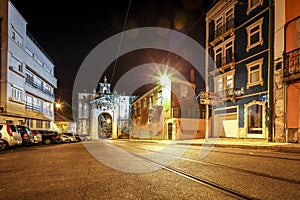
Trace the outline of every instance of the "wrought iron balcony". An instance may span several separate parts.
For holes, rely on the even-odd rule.
[[[36,82],[35,82],[31,79],[27,77],[26,80],[26,82],[25,83],[30,85],[35,88],[41,91],[51,97],[54,97],[54,94],[48,90],[44,89],[41,85]]]
[[[284,54],[284,78],[291,77],[289,76],[296,75],[300,75],[300,48],[299,48]]]
[[[235,62],[235,53],[230,54],[232,55],[227,55],[224,57],[220,59],[217,59],[215,63],[217,68],[220,68],[228,64]]]
[[[30,103],[26,103],[25,107],[26,109],[41,113],[45,115],[52,116],[53,116],[53,112],[49,110],[44,108],[41,106]]]
[[[233,18],[228,21],[222,26],[213,32],[210,36],[211,41],[217,38],[225,33],[231,29],[236,27],[236,22],[235,18]]]

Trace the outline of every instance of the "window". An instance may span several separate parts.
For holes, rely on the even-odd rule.
[[[160,90],[159,92],[158,90],[157,96],[157,100],[156,105],[162,105],[162,90]]]
[[[263,43],[262,32],[262,28],[263,18],[261,18],[261,19],[246,28],[247,32],[247,38],[248,36],[247,43],[247,52],[252,48],[258,45],[262,45]]]
[[[219,68],[231,63],[234,61],[234,41],[235,37],[234,36],[214,48],[215,54],[215,59],[216,67]]]
[[[253,10],[257,7],[260,6],[262,6],[263,2],[263,0],[248,0],[248,4],[247,15]]]
[[[36,80],[35,80],[38,87],[41,89],[43,88],[43,83],[41,79],[40,78],[36,78]]]
[[[137,111],[139,115],[140,113],[141,115],[141,102],[139,100],[138,105]]]
[[[231,71],[226,73],[218,76],[214,78],[215,88],[215,92],[221,92],[228,89],[234,88],[234,76],[235,70],[233,70]]]
[[[217,19],[215,23],[216,23],[215,28],[216,32],[216,36],[214,37],[217,37],[221,35],[222,33],[223,18],[221,17]]]
[[[33,97],[28,95],[26,97],[26,107],[30,109],[34,108],[33,107]]]
[[[234,20],[234,4],[233,6],[226,10],[214,20],[215,24],[215,33],[214,37],[216,38],[227,32],[229,30],[235,26]]]
[[[262,71],[263,59],[264,58],[262,58],[258,60],[248,64],[246,64],[247,70],[248,72],[248,76],[247,89],[252,86],[259,85],[263,85]]]
[[[45,121],[45,128],[50,128],[50,121]]]
[[[42,128],[42,120],[36,120],[36,128]]]
[[[23,91],[17,88],[13,87],[12,88],[11,93],[11,97],[16,100],[23,101],[24,101],[23,92]]]
[[[181,84],[180,87],[180,97],[187,97],[188,95],[188,86],[183,84]]]
[[[43,101],[40,99],[36,99],[37,107],[40,112],[42,112],[43,105]]]
[[[25,73],[26,75],[26,79],[30,81],[31,82],[33,82],[34,78],[33,74],[28,70],[27,69]]]
[[[150,95],[149,102],[149,108],[152,109],[153,107],[153,95]]]
[[[216,87],[215,92],[219,92],[223,91],[223,81],[222,77],[218,77],[220,78],[216,79]]]
[[[12,38],[15,42],[21,46],[23,46],[23,39],[21,35],[13,28],[15,27],[12,27]]]
[[[136,105],[133,105],[134,115],[137,115],[137,112]]]
[[[144,98],[143,103],[144,108],[148,107],[147,106],[147,100],[148,99]]]
[[[31,128],[32,126],[33,128],[33,124],[32,119],[30,119],[26,118],[25,121],[26,125]]]

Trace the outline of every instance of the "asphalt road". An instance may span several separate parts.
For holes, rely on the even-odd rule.
[[[27,147],[22,147],[0,152],[0,199],[174,199],[244,199],[297,199],[300,195],[299,187],[300,181],[300,155],[266,151],[222,148],[204,149],[200,147],[181,145],[167,145],[159,143],[145,142],[110,141],[49,145],[39,145]]]

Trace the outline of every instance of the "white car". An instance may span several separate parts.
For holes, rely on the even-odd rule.
[[[8,147],[15,146],[20,146],[22,144],[22,140],[21,133],[19,133],[19,132],[16,125],[10,124],[0,124],[0,132],[2,135],[2,139],[5,144],[4,147],[6,150]]]

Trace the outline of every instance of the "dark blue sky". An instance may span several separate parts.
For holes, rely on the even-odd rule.
[[[58,97],[71,103],[72,91],[74,81],[78,69],[85,58],[93,48],[106,39],[118,33],[122,32],[129,3],[129,0],[91,1],[55,0],[47,0],[43,1],[39,0],[11,0],[11,1],[28,23],[28,30],[54,61],[55,65],[55,75],[58,80],[58,87],[55,93]],[[161,26],[160,21],[168,22],[170,28],[179,30],[178,20],[184,18],[184,25],[179,31],[186,33],[191,37],[200,43],[204,43],[204,30],[205,11],[212,0],[145,0],[131,0],[125,30],[137,27],[154,27]],[[126,58],[122,58],[122,62],[126,62]],[[118,60],[118,64],[121,64]]]

